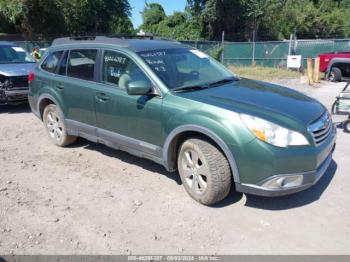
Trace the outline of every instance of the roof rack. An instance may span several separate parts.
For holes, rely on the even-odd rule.
[[[69,37],[70,40],[78,40],[76,41],[83,40],[95,40],[96,38],[96,36],[72,36],[74,37]]]
[[[167,41],[177,42],[178,41],[172,39],[160,37],[156,37],[152,35],[126,35],[120,34],[122,35],[116,35],[98,36],[100,35],[92,36],[76,36],[60,38],[55,39],[52,43],[52,46],[73,43],[76,41],[88,41],[96,43],[97,42],[105,43],[109,43],[123,45],[127,45],[127,40],[132,39],[158,40]]]
[[[106,37],[114,38],[127,39],[144,39],[153,40],[155,38],[154,35],[133,35],[119,34],[115,34],[113,35],[107,35]]]
[[[79,41],[84,40],[96,40],[96,38],[107,37],[105,38],[110,38],[129,39],[139,39],[156,40],[173,41],[177,41],[174,39],[168,38],[155,36],[151,34],[145,35],[137,35],[119,34],[115,34],[111,35],[100,35],[82,36],[73,36],[68,38],[71,40],[75,40]]]

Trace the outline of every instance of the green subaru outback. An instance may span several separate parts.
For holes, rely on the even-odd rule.
[[[33,113],[43,121],[49,137],[53,143],[59,146],[67,146],[80,137],[118,149],[140,157],[150,159],[162,165],[170,172],[178,170],[184,187],[191,197],[203,204],[211,205],[225,198],[233,186],[238,192],[266,196],[279,196],[301,191],[315,184],[325,173],[332,160],[332,153],[335,147],[336,131],[326,108],[317,101],[293,90],[267,83],[237,77],[216,61],[198,50],[172,41],[110,38],[106,37],[90,37],[86,38],[63,38],[55,40],[39,64],[29,76],[30,87],[29,100]]]

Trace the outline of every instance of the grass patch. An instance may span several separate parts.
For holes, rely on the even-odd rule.
[[[276,68],[257,66],[234,66],[232,65],[228,67],[230,70],[236,74],[241,77],[259,80],[271,80],[283,78],[297,78],[303,75],[299,72],[281,68]]]

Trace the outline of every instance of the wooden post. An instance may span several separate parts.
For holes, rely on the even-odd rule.
[[[313,84],[313,60],[312,58],[308,58],[307,61],[307,70],[309,83],[310,85]]]
[[[314,69],[313,81],[316,83],[320,83],[320,70],[319,72],[320,66],[320,59],[318,56],[315,60]]]

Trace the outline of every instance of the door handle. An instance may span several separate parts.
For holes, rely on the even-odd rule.
[[[97,93],[96,95],[96,99],[100,101],[101,102],[105,102],[109,100],[111,98],[104,93]]]

